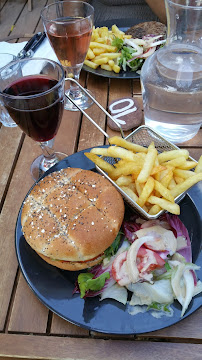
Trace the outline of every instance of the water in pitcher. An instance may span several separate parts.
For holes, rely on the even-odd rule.
[[[161,49],[157,51],[155,66],[152,66],[152,58],[148,59],[144,66],[144,78],[146,79],[142,84],[142,90],[144,107],[145,123],[163,135],[169,140],[178,143],[191,139],[198,131],[202,122],[202,49],[191,46],[186,46],[183,44],[173,44],[162,52]]]
[[[165,46],[154,52],[145,62],[141,71],[141,81],[143,100],[145,123],[159,132],[169,140],[175,143],[181,143],[194,137],[197,133],[202,123],[202,3],[195,0],[165,0],[167,19],[167,40]]]

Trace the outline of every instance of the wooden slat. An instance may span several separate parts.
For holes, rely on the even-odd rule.
[[[19,16],[19,15],[22,11],[24,6],[25,6],[26,0],[21,0],[15,1],[10,0],[6,1],[5,5],[1,11],[1,22],[0,26],[1,30],[0,35],[0,40],[6,36],[8,36],[11,31],[12,27],[16,22]],[[26,32],[28,32],[26,28],[27,26],[23,29],[23,33]]]
[[[139,79],[134,79],[133,82],[133,95],[142,95],[140,82]]]
[[[29,146],[24,153],[23,159],[20,155],[17,163],[5,201],[1,214],[0,221],[0,231],[1,235],[0,240],[0,246],[1,250],[0,255],[1,275],[2,273],[0,284],[0,306],[1,310],[0,315],[0,329],[3,329],[14,282],[17,266],[17,261],[15,253],[14,237],[15,231],[15,225],[19,209],[24,198],[33,181],[30,175],[29,169],[30,167],[31,161],[38,150],[38,144],[36,147],[37,151],[34,153],[35,148],[32,141],[29,141]]]
[[[1,346],[0,353],[1,356],[10,356],[13,360],[17,357],[25,357],[28,359],[36,357],[37,358],[49,360],[54,359],[66,359],[71,360],[75,359],[90,360],[107,360],[105,359],[116,360],[130,359],[137,360],[155,360],[153,359],[176,360],[201,360],[201,345],[197,344],[179,343],[174,343],[138,341],[110,340],[106,341],[102,339],[80,339],[65,337],[42,337],[30,335],[14,335],[0,334],[0,342]]]
[[[200,129],[198,133],[195,136],[195,137],[190,140],[186,142],[184,142],[179,146],[183,148],[184,147],[199,147],[201,150],[202,143],[201,138],[202,140],[202,129]],[[202,154],[202,151],[201,152]]]
[[[82,328],[70,323],[54,314],[53,315],[51,329],[51,334],[54,335],[56,334],[63,335],[77,336],[88,337],[89,335],[89,331],[83,328]]]
[[[200,157],[202,154],[202,148],[190,148],[186,147],[186,148],[189,152],[190,156],[194,158],[194,159],[198,161]]]
[[[12,35],[17,35],[21,33],[29,32],[30,33],[34,33],[38,23],[40,19],[40,15],[41,9],[45,6],[46,2],[46,0],[41,0],[39,1],[35,1],[33,9],[31,12],[29,11],[28,6],[25,6],[12,32]],[[23,41],[25,40],[24,38]]]
[[[80,134],[78,147],[78,151],[89,148],[94,146],[103,145],[105,139],[103,134],[84,116],[83,117],[82,124]],[[94,77],[90,76],[88,83],[88,88],[92,93],[96,100],[106,109],[107,103],[108,80],[93,76]],[[105,120],[106,116],[95,104],[89,108],[86,112],[101,128],[105,130]]]
[[[19,145],[22,134],[21,130],[17,127],[13,128],[10,128],[2,126],[0,130],[0,155],[1,153],[0,162],[0,199],[2,199],[3,194],[7,185],[9,179],[10,173],[12,169],[17,150]]]
[[[46,332],[48,316],[48,310],[37,298],[28,286],[24,279],[21,273],[20,276],[17,288],[14,302],[8,327],[8,331],[14,332],[35,333],[44,333]],[[26,300],[29,299],[29,301]]]
[[[194,339],[194,341],[197,341],[202,343],[202,308],[201,308],[185,319],[176,324],[164,329],[143,335],[141,335],[137,338],[141,339],[150,338],[155,338],[159,339],[161,338],[165,340],[178,340],[185,339],[189,340],[190,339]]]

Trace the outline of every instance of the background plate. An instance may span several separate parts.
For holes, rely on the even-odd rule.
[[[93,69],[89,67],[84,64],[82,68],[84,70],[87,72],[91,73],[98,76],[110,78],[129,79],[140,78],[140,74],[137,73],[133,71],[129,71],[129,70],[125,72],[124,71],[120,71],[120,73],[116,74],[115,72],[111,71],[107,71],[100,68],[100,67],[96,69]],[[98,23],[94,25],[97,27],[107,26],[109,29],[114,24],[118,26],[120,30],[124,31],[124,32],[130,27],[139,23],[141,22],[137,20],[135,21],[134,21],[130,19],[115,19],[111,20],[105,21],[102,23]]]
[[[132,334],[145,333],[167,327],[180,321],[181,308],[177,302],[173,303],[174,314],[172,318],[166,317],[159,319],[153,318],[149,312],[133,316],[128,313],[125,306],[113,300],[107,299],[101,302],[99,301],[99,297],[91,298],[84,300],[79,297],[79,294],[71,295],[74,288],[74,284],[79,272],[71,272],[58,269],[48,264],[37,255],[26,242],[21,230],[21,209],[20,209],[16,225],[15,241],[17,258],[22,272],[28,284],[35,294],[45,306],[61,317],[72,323],[90,330],[111,334]],[[189,232],[192,244],[193,260],[197,265],[202,264],[202,253],[200,252],[202,241],[202,213],[197,208],[194,201],[187,194],[181,203],[181,213],[180,218],[187,228]],[[70,156],[57,164],[45,174],[68,167],[77,167],[89,170],[95,170],[93,163],[85,157],[83,150]],[[183,318],[188,316],[201,306],[202,302],[202,297],[199,295],[192,300]],[[193,196],[201,205],[201,190],[196,186],[191,189]],[[198,277],[202,280],[202,270],[197,272]],[[88,148],[85,152],[90,151]]]

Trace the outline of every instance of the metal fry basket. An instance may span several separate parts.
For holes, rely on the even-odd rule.
[[[86,89],[84,89],[76,80],[69,78],[65,79],[76,83],[83,92],[92,99],[92,100],[106,115],[112,119],[119,128],[122,138],[128,141],[142,146],[147,147],[153,142],[154,142],[156,150],[160,153],[166,151],[175,150],[179,150],[180,148],[168,141],[158,133],[151,128],[144,125],[139,127],[132,132],[128,136],[124,137],[124,134],[120,124],[91,96]],[[129,205],[129,206],[143,217],[148,220],[156,219],[166,211],[162,210],[153,216],[149,214],[134,201],[110,178],[106,172],[102,170],[99,166],[95,165],[98,172],[107,178],[116,188],[122,195],[124,199]],[[75,103],[69,95],[66,95],[69,100],[103,133],[106,138],[109,138],[109,136],[82,108]],[[117,158],[101,156],[102,159],[113,165],[117,162]],[[175,197],[175,203],[179,203],[183,199],[185,195],[188,190]],[[195,161],[191,156],[187,159],[190,160]]]

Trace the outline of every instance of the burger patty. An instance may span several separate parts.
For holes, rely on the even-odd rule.
[[[166,27],[163,23],[154,21],[148,21],[150,22],[146,22],[140,23],[129,28],[125,33],[128,35],[132,35],[133,38],[140,38],[140,39],[147,35],[163,35],[165,39],[166,35]]]

